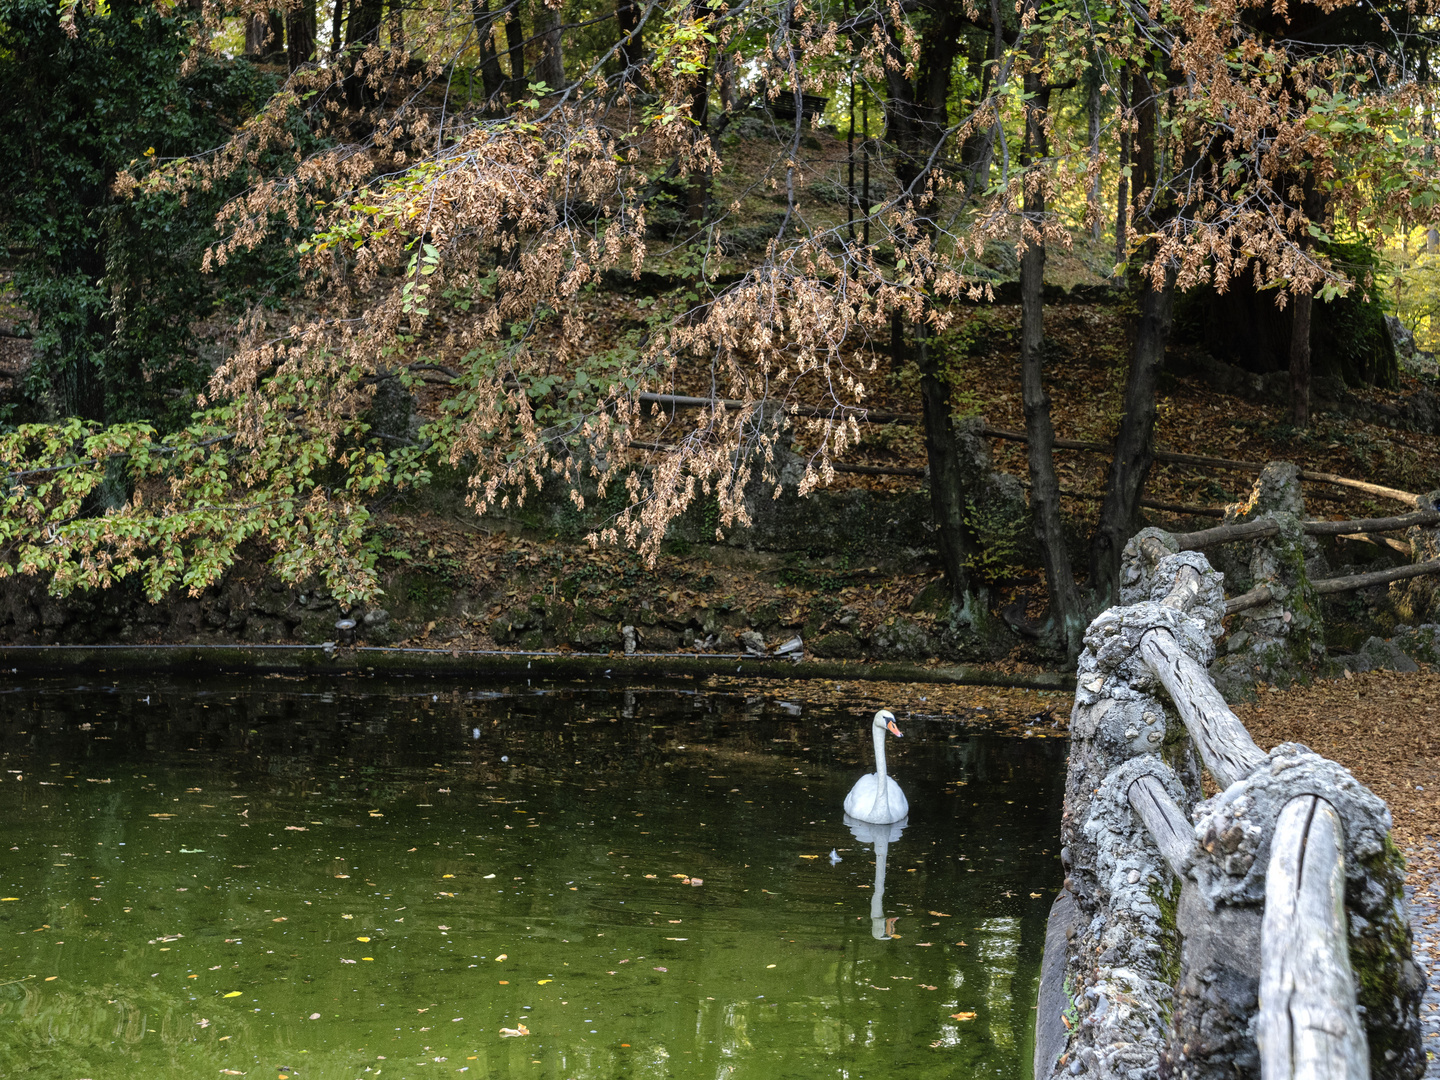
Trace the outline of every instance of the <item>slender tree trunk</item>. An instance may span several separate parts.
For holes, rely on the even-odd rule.
[[[497,14],[491,11],[490,0],[472,0],[472,21],[477,37],[480,55],[479,65],[484,93],[487,101],[493,101],[503,89],[503,75],[500,67],[495,35]]]
[[[288,70],[293,72],[314,58],[316,49],[316,13],[314,0],[301,0],[298,6],[287,10],[285,16],[285,31]]]
[[[1089,148],[1091,163],[1094,172],[1089,183],[1087,195],[1088,211],[1093,240],[1099,241],[1103,234],[1100,172],[1098,166],[1100,155],[1100,116],[1102,105],[1100,90],[1100,78],[1097,72],[1092,78],[1087,105],[1089,134]]]
[[[1124,410],[1107,479],[1107,489],[1091,544],[1089,584],[1096,610],[1115,604],[1117,576],[1125,543],[1138,530],[1139,505],[1153,461],[1157,385],[1172,324],[1175,272],[1168,269],[1159,288],[1143,281],[1139,315],[1124,398]]]
[[[1079,654],[1086,622],[1086,613],[1065,545],[1058,486],[1053,459],[1054,432],[1043,374],[1043,282],[1046,251],[1042,241],[1031,237],[1021,259],[1021,385],[1028,444],[1031,508],[1049,595],[1050,609],[1046,631],[1053,642],[1071,661]],[[1025,76],[1026,121],[1025,128],[1025,164],[1032,167],[1049,154],[1045,129],[1049,90],[1042,80],[1043,47],[1037,35],[1030,45],[1033,67]],[[1026,180],[1023,209],[1025,219],[1034,229],[1044,229],[1046,201],[1043,185]],[[1039,0],[1029,0],[1032,11]]]
[[[691,97],[691,117],[693,124],[694,140],[698,143],[705,139],[708,131],[711,66],[709,62],[709,50],[707,46],[704,65],[696,75]],[[698,230],[703,226],[707,212],[710,189],[709,168],[692,169],[689,178],[687,217],[692,227]],[[708,26],[713,13],[711,7],[702,0],[698,0],[693,6],[694,16],[702,26]]]
[[[540,50],[536,68],[536,81],[545,83],[552,92],[562,88],[565,84],[564,58],[562,40],[562,13],[543,5],[537,13],[536,32],[540,40]]]
[[[517,96],[525,91],[527,83],[527,70],[524,54],[525,37],[521,17],[519,0],[514,0],[506,7],[506,41],[508,50],[510,74],[509,91],[512,96]]]
[[[1311,330],[1313,301],[1310,289],[1306,288],[1293,296],[1293,318],[1289,357],[1289,374],[1291,397],[1291,419],[1294,426],[1302,429],[1308,426],[1309,420],[1311,377]]]
[[[622,82],[633,83],[642,58],[642,44],[639,29],[639,18],[642,5],[636,0],[617,0],[616,7],[617,28],[620,36],[619,40],[621,61],[623,67]]]
[[[329,48],[329,59],[332,64],[338,58],[343,42],[344,21],[345,13],[345,0],[334,0],[331,21],[331,38]]]
[[[1128,244],[1129,186],[1129,171],[1131,167],[1131,148],[1132,138],[1129,127],[1130,95],[1130,82],[1129,67],[1125,64],[1120,71],[1118,94],[1118,110],[1121,126],[1119,164],[1119,178],[1117,186],[1116,239],[1115,257],[1117,264],[1123,264],[1127,260]]]
[[[966,519],[967,497],[981,478],[968,474],[962,467],[953,424],[949,386],[942,374],[933,350],[929,346],[924,322],[917,326],[918,364],[921,374],[921,400],[932,512],[937,529],[937,547],[954,611],[970,626],[977,628],[988,613],[988,597],[984,589],[977,589],[970,577],[970,568],[979,550],[978,540]],[[903,330],[900,315],[895,313],[895,327]]]
[[[718,92],[722,109],[726,113],[733,111],[735,104],[735,66],[733,53],[727,51],[721,51],[717,62],[718,76]]]

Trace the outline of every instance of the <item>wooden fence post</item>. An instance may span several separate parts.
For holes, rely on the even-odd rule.
[[[1350,962],[1345,903],[1344,836],[1339,816],[1328,803],[1311,794],[1290,799],[1276,820],[1267,875],[1262,934],[1257,1036],[1263,1080],[1369,1080],[1369,1050],[1356,1010],[1354,978]]]

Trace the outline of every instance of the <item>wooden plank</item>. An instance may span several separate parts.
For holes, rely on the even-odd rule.
[[[1222,789],[1250,774],[1267,760],[1211,681],[1206,670],[1182,650],[1168,630],[1154,629],[1143,636],[1139,648],[1141,657],[1165,688],[1183,719],[1204,763]]]
[[[1131,807],[1140,818],[1175,876],[1181,878],[1184,866],[1195,843],[1194,830],[1186,816],[1170,797],[1161,781],[1153,775],[1143,775],[1132,783],[1127,794]]]
[[[1263,1080],[1369,1080],[1369,1053],[1365,1034],[1359,1019],[1350,960],[1344,897],[1345,884],[1342,829],[1338,814],[1330,804],[1312,794],[1291,799],[1282,809],[1272,838],[1261,939],[1261,968],[1257,1033]]]

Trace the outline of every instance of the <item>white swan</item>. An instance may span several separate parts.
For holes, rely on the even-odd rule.
[[[844,811],[851,817],[863,822],[875,824],[888,824],[901,821],[908,813],[908,801],[897,783],[887,775],[884,743],[887,730],[898,738],[902,735],[891,712],[883,709],[875,714],[872,726],[876,764],[876,773],[863,775],[854,785],[844,800]]]

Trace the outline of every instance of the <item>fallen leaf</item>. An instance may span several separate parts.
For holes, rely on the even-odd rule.
[[[302,826],[286,826],[284,831],[308,831],[308,827]]]
[[[349,920],[354,918],[353,914],[342,914],[340,918]]]
[[[544,985],[553,981],[553,979],[547,979],[542,979],[537,981],[537,985]]]
[[[961,1021],[967,1021],[974,1020],[978,1016],[976,1012],[970,1011],[972,1012],[958,1012],[954,1014],[950,1014],[951,1018]]]
[[[204,1028],[210,1027],[210,1022],[207,1018],[203,1018],[197,1022],[197,1026]]]
[[[920,988],[924,989],[928,991],[933,991],[939,988],[935,985],[923,984],[919,984]]]
[[[1039,892],[1031,892],[1030,895],[1031,898],[1040,898],[1043,894]]]
[[[926,942],[918,942],[920,943],[915,943],[917,947],[931,947],[934,943]]]
[[[646,874],[642,875],[647,879],[655,879],[657,875],[653,874]]]
[[[950,915],[937,911],[931,911],[927,912],[932,916],[946,918],[951,917]]]
[[[59,977],[57,976],[51,976],[46,978],[44,981],[53,981]]]
[[[226,1068],[219,1071],[225,1075],[246,1075],[244,1072]]]
[[[799,857],[803,859],[814,860],[819,858],[821,856],[815,855],[800,855]]]
[[[317,1012],[316,1013],[312,1013],[309,1017],[310,1020],[317,1020],[321,1018],[321,1014]]]
[[[356,938],[356,940],[363,943],[367,943],[371,941],[371,938],[367,936],[361,936]]]
[[[341,958],[341,962],[348,964],[354,964],[358,962],[356,960],[350,959]]]
[[[502,953],[495,958],[496,962],[503,961],[507,959],[508,954]]]
[[[502,1037],[515,1037],[524,1036],[530,1034],[529,1030],[524,1024],[520,1024],[517,1028],[500,1028],[499,1033]]]
[[[227,993],[222,996],[225,998],[230,998],[237,997],[242,995],[242,991],[233,991]]]
[[[668,972],[668,968],[661,966],[655,966],[653,969],[659,972]]]

